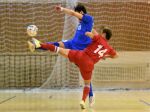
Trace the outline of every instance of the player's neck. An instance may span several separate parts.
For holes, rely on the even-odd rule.
[[[101,37],[104,38],[106,40],[105,36],[107,36],[103,33],[102,32]]]

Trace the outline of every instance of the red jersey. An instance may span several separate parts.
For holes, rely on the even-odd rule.
[[[99,35],[95,35],[92,40],[92,42],[89,46],[88,44],[88,47],[84,49],[84,51],[88,56],[89,54],[89,56],[93,61],[95,64],[97,62],[106,55],[112,55],[112,56],[116,55],[116,51],[109,45],[106,39]]]

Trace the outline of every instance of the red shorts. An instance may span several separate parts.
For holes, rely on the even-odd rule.
[[[94,68],[94,64],[90,57],[84,52],[83,51],[75,50],[70,50],[68,55],[70,62],[72,62],[76,64],[79,68],[83,79],[86,80],[91,80],[92,74],[92,72]]]

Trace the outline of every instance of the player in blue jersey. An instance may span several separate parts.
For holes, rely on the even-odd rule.
[[[65,12],[63,13],[67,14],[77,17],[79,19],[79,23],[75,33],[73,37],[71,39],[64,42],[63,41],[57,42],[52,42],[54,43],[49,42],[50,44],[54,44],[55,46],[62,47],[68,49],[78,50],[82,50],[88,46],[91,42],[91,38],[85,35],[85,32],[91,32],[93,27],[94,22],[93,17],[88,14],[87,13],[86,8],[81,4],[77,4],[79,5],[75,6],[74,10],[72,10],[65,8],[61,7],[60,5],[55,7],[56,9],[56,11],[61,12]],[[94,98],[92,89],[92,85],[90,85],[89,100],[89,105],[92,106],[94,102]]]
[[[61,42],[55,42],[54,44],[58,45],[57,46],[66,48],[78,50],[82,50],[87,47],[87,44],[88,46],[91,42],[91,39],[85,35],[85,32],[90,31],[92,30],[93,26],[93,17],[87,14],[86,8],[83,5],[79,4],[74,8],[74,11],[66,8],[64,8],[60,6],[56,6],[56,10],[59,11],[61,11],[67,14],[77,17],[79,19],[79,23],[75,33],[72,39],[68,40],[64,42],[60,41]]]

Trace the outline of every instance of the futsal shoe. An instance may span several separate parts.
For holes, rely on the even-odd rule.
[[[35,46],[32,42],[28,41],[29,50],[32,52],[36,51],[35,50]]]
[[[86,108],[85,103],[83,100],[80,102],[80,105],[81,109],[85,109]]]
[[[35,48],[40,48],[42,46],[40,44],[42,43],[38,40],[34,38],[33,37],[31,41],[35,46]]]
[[[92,108],[95,102],[95,94],[92,95],[94,96],[90,96],[89,99],[89,107]]]

